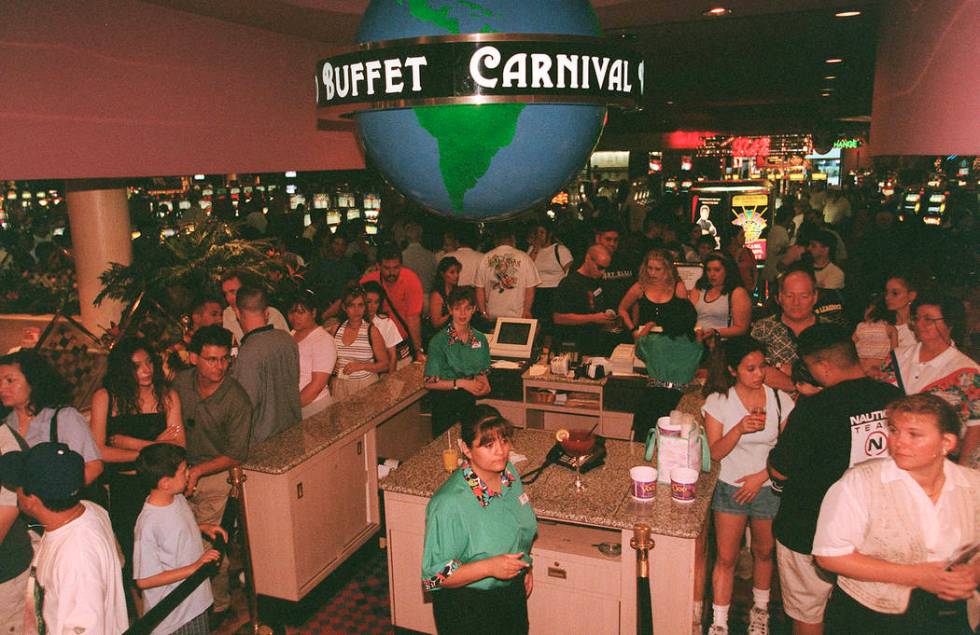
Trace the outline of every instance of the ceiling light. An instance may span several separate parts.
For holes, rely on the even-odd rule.
[[[833,93],[829,92],[821,92],[820,95],[822,97],[831,97]]]
[[[833,88],[829,87],[825,87],[820,90],[823,92],[832,92],[833,90]]]
[[[835,64],[842,63],[844,59],[840,58],[829,58],[825,60],[826,65],[827,64]]]
[[[852,10],[850,11],[843,11],[835,13],[835,17],[842,18],[850,17],[854,17],[858,16],[862,14],[862,12],[857,10]]]
[[[714,7],[704,10],[702,13],[702,15],[710,17],[718,17],[730,14],[733,11],[729,8],[721,7]]]
[[[823,79],[828,81],[837,79],[836,78],[836,76],[832,75],[827,75],[829,76],[824,76]]]

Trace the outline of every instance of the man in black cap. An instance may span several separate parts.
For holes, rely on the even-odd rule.
[[[0,456],[0,483],[9,488],[16,488],[19,508],[43,526],[45,530],[34,559],[32,576],[28,583],[28,598],[34,598],[32,615],[25,626],[28,632],[36,632],[43,621],[47,633],[83,633],[115,635],[128,629],[128,619],[121,576],[122,558],[106,511],[94,503],[79,500],[79,495],[84,483],[84,460],[65,444],[41,443],[26,451],[12,452]]]

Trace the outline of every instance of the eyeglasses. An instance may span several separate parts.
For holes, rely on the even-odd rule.
[[[919,322],[923,322],[934,323],[944,321],[945,317],[940,317],[936,318],[919,315],[914,316],[914,321]]]

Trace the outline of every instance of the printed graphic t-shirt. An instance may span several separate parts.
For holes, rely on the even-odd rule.
[[[780,508],[774,521],[774,535],[785,546],[799,553],[810,554],[820,508],[824,495],[848,468],[867,460],[887,456],[887,424],[884,410],[886,405],[903,395],[896,387],[868,378],[844,381],[809,398],[801,398],[789,416],[786,427],[769,457],[769,464],[788,479],[784,485]]]

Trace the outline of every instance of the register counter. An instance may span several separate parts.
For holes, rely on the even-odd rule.
[[[691,633],[701,616],[694,616],[704,590],[706,532],[710,502],[718,473],[718,463],[700,478],[695,502],[687,504],[673,502],[668,485],[658,484],[655,500],[641,503],[630,496],[629,467],[643,463],[643,445],[608,439],[606,464],[583,475],[586,491],[574,491],[575,472],[556,466],[548,467],[536,482],[525,487],[539,520],[539,535],[533,548],[535,584],[529,603],[531,633],[636,633],[636,602],[635,553],[629,544],[635,522],[651,525],[656,547],[651,552],[651,595],[655,633]],[[420,590],[425,505],[447,476],[442,467],[441,453],[446,441],[439,438],[383,479],[388,547],[389,578],[393,624],[430,634],[435,632],[430,599]],[[514,451],[528,458],[515,466],[522,473],[539,466],[555,441],[551,431],[515,430]],[[605,542],[621,545],[620,556],[604,556],[595,545]]]
[[[633,413],[640,403],[647,384],[647,377],[638,375],[616,375],[595,379],[552,374],[546,366],[531,367],[518,371],[511,371],[505,380],[498,380],[500,372],[491,375],[492,393],[481,402],[495,407],[516,426],[520,428],[554,430],[561,428],[591,428],[598,422],[598,433],[607,438],[627,440],[632,438]]]
[[[252,448],[243,467],[246,516],[256,591],[260,594],[296,602],[334,570],[380,528],[377,476],[378,457],[406,458],[432,439],[429,419],[420,415],[418,402],[424,393],[421,365],[411,363],[363,391],[335,404]]]

